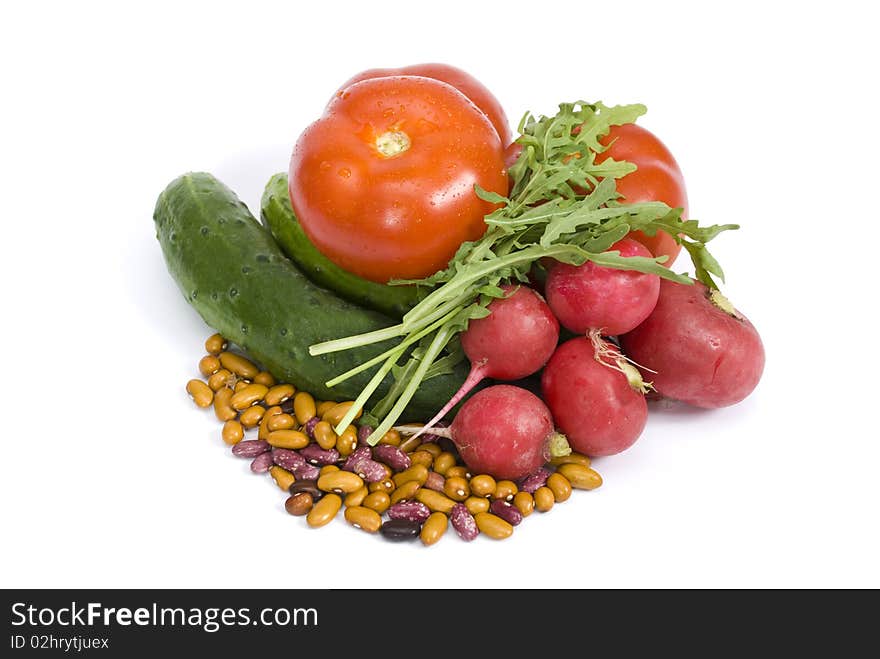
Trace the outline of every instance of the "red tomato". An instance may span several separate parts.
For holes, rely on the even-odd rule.
[[[450,85],[426,77],[401,76],[370,79],[352,85],[333,98],[322,117],[305,130],[295,145],[290,164],[289,186],[293,208],[309,238],[322,253],[342,268],[378,283],[394,278],[422,278],[444,268],[462,242],[479,238],[485,230],[484,216],[495,207],[475,196],[474,184],[503,195],[508,191],[502,144],[490,121],[469,99]]]
[[[684,208],[683,217],[687,217],[688,207],[686,190],[682,174],[672,154],[658,138],[645,129],[634,124],[612,127],[608,135],[599,141],[604,145],[611,144],[610,148],[596,157],[598,164],[609,157],[615,160],[626,160],[638,166],[637,170],[617,180],[617,189],[624,197],[625,202],[661,201],[674,208],[679,207]],[[646,246],[654,256],[668,255],[669,259],[663,265],[670,267],[681,249],[672,236],[660,230],[651,238],[638,230],[628,235]]]
[[[511,141],[511,129],[507,118],[502,106],[492,93],[481,83],[465,71],[449,65],[436,63],[427,63],[398,68],[372,69],[361,72],[346,82],[340,89],[338,93],[355,83],[364,80],[374,78],[405,75],[410,76],[420,76],[435,79],[451,85],[460,91],[485,113],[497,131],[502,143],[506,145]]]

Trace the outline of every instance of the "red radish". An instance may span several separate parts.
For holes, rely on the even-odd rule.
[[[604,456],[619,453],[632,445],[644,429],[647,418],[647,406],[643,392],[645,387],[636,369],[630,365],[614,346],[601,340],[597,332],[591,338],[578,337],[565,342],[556,350],[543,371],[541,385],[543,397],[550,409],[560,431],[564,432],[573,450],[592,456]]]
[[[537,372],[547,361],[552,354],[558,342],[559,324],[544,299],[531,288],[521,285],[502,285],[506,297],[494,299],[487,307],[491,313],[486,317],[469,321],[468,328],[460,335],[461,345],[471,364],[470,373],[461,387],[447,404],[424,427],[425,431],[441,419],[470,391],[483,379],[489,377],[502,380],[517,380]]]
[[[532,474],[551,458],[569,454],[570,450],[564,436],[555,431],[553,418],[550,411],[540,398],[525,389],[511,385],[493,385],[476,393],[462,406],[449,428],[432,428],[430,432],[451,439],[468,467],[475,473],[488,473],[496,478],[516,480]],[[406,432],[417,427],[402,426],[399,430]]]
[[[695,282],[693,286],[662,280],[658,304],[648,318],[635,329],[621,337],[623,348],[634,361],[656,372],[652,374],[653,386],[664,396],[704,408],[717,408],[732,405],[742,400],[752,392],[760,379],[764,367],[765,355],[761,339],[753,325],[742,315],[717,291],[710,291],[703,283]]]
[[[598,266],[589,261],[579,266],[556,262],[549,270],[544,291],[549,305],[561,324],[574,333],[585,334],[592,329],[599,329],[603,335],[617,335],[631,330],[641,323],[652,311],[659,295],[660,279],[657,275]],[[624,238],[613,245],[609,251],[619,251],[622,256],[652,256],[647,248],[631,238]]]

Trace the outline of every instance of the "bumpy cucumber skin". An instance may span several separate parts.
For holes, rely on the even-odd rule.
[[[313,282],[334,292],[341,297],[361,306],[375,310],[398,319],[413,307],[427,292],[420,293],[416,286],[389,286],[369,281],[340,268],[320,252],[309,239],[295,215],[290,202],[287,173],[280,173],[273,176],[268,183],[262,196],[261,209],[262,222],[271,232],[282,249]]]
[[[329,379],[361,363],[392,346],[389,342],[316,357],[308,355],[309,344],[383,328],[393,324],[392,320],[376,312],[359,307],[312,283],[286,258],[270,234],[231,190],[208,173],[190,173],[173,180],[158,198],[154,214],[157,235],[169,271],[186,299],[208,324],[244,350],[282,381],[287,381],[323,400],[353,400],[372,376],[372,369],[330,389],[323,384]],[[453,374],[436,377],[422,383],[404,415],[407,420],[423,420],[430,417],[452,396],[467,375],[466,364],[460,364]],[[392,381],[389,375],[369,403],[373,404],[386,393]]]

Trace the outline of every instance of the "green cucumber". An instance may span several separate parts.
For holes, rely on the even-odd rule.
[[[271,232],[282,249],[314,283],[331,290],[349,301],[399,319],[429,292],[424,289],[420,290],[415,286],[390,286],[369,281],[340,268],[320,252],[306,235],[291,206],[288,188],[288,174],[280,173],[273,176],[268,183],[262,196],[261,209],[262,222]]]
[[[372,375],[366,371],[330,389],[324,383],[394,345],[389,342],[316,357],[308,355],[309,344],[380,329],[393,324],[391,319],[374,311],[359,307],[310,282],[281,251],[271,235],[255,218],[232,191],[208,173],[190,173],[173,180],[159,196],[154,213],[157,234],[168,269],[187,301],[197,310],[207,324],[238,345],[276,377],[325,400],[354,400]],[[424,382],[407,410],[407,419],[417,421],[431,417],[455,392],[467,375],[466,364],[460,363],[452,374],[438,376]],[[374,404],[386,393],[394,380],[388,376],[369,404]]]

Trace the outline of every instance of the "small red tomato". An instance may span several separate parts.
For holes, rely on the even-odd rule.
[[[475,185],[502,195],[508,191],[502,144],[488,118],[463,94],[446,83],[424,77],[402,76],[368,79],[349,86],[332,100],[322,117],[306,129],[298,139],[291,157],[289,183],[292,206],[308,237],[321,252],[343,269],[373,281],[384,283],[393,278],[422,278],[446,267],[462,242],[478,239],[485,231],[484,216],[495,208],[475,195]]]

